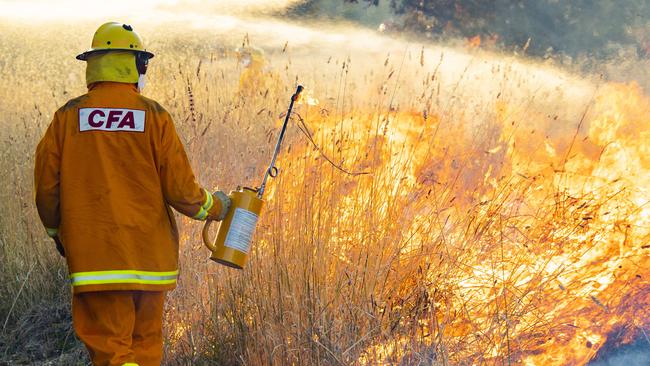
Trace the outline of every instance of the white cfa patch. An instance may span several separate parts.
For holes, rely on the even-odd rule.
[[[79,111],[79,128],[80,132],[92,130],[115,131],[140,132],[144,132],[145,124],[145,111],[141,110],[108,108],[81,108]]]

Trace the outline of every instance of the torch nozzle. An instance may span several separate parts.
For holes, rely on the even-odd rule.
[[[294,101],[297,101],[300,95],[304,89],[305,88],[301,85],[298,85],[296,91],[292,97],[293,102]]]

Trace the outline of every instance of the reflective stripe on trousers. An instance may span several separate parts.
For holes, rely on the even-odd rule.
[[[139,271],[135,270],[112,270],[110,271],[79,272],[70,274],[72,286],[94,285],[101,284],[113,284],[130,283],[141,284],[162,285],[175,283],[178,276],[178,270],[174,271],[164,272]]]

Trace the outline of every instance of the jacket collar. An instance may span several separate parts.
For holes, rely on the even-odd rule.
[[[137,89],[136,84],[115,82],[102,81],[94,83],[88,85],[88,90],[91,91],[107,90],[118,91],[132,91],[138,93]]]

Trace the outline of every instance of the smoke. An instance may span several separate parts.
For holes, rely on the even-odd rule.
[[[588,364],[588,366],[613,366],[628,365],[632,366],[637,365],[650,365],[650,344],[645,338],[637,340],[635,343],[620,347],[614,350],[608,347],[603,347],[593,361]]]
[[[650,65],[648,57],[650,56],[650,2],[643,0],[627,0],[614,2],[585,0],[564,1],[552,0],[523,0],[513,1],[499,0],[494,2],[494,13],[480,30],[485,34],[498,34],[500,46],[507,50],[521,50],[523,46],[527,45],[526,53],[534,57],[550,59],[562,65],[572,67],[581,71],[602,75],[605,79],[615,81],[638,81],[648,90],[650,86],[650,79],[646,71]]]
[[[585,0],[564,1],[550,0],[527,0],[511,1],[499,0],[495,2],[496,16],[492,29],[502,36],[506,42],[524,44],[530,37],[531,41],[529,50],[536,54],[558,53],[576,56],[583,54],[590,56],[607,56],[615,54],[624,46],[638,47],[639,54],[648,52],[642,46],[649,39],[642,39],[647,28],[650,14],[650,3],[644,0],[629,0],[612,2]]]
[[[624,351],[610,356],[601,361],[595,361],[590,363],[589,366],[609,366],[632,365],[646,365],[650,364],[650,350],[631,350],[629,351]]]
[[[191,11],[200,14],[222,15],[224,14],[235,15],[254,15],[258,16],[284,12],[288,8],[304,2],[302,0],[224,0],[216,1],[204,0],[177,0],[173,1],[163,2],[159,9],[166,11],[177,12]]]
[[[381,24],[391,22],[395,22],[399,16],[395,13],[395,9],[391,1],[380,1],[326,0],[308,0],[301,2],[286,9],[286,14],[297,20],[304,19],[312,19],[336,21],[349,21],[373,29],[378,29]]]
[[[636,81],[646,88],[650,88],[650,78],[646,70],[650,67],[650,2],[643,0],[628,0],[612,2],[585,0],[566,1],[556,0],[428,0],[308,0],[287,8],[286,14],[298,19],[333,20],[350,22],[376,30],[380,28],[389,33],[406,33],[410,36],[426,38],[439,42],[461,44],[474,36],[483,40],[482,45],[501,52],[522,54],[571,68],[576,71],[602,75],[605,79],[615,81]]]
[[[541,56],[553,54],[560,54],[576,57],[580,55],[605,56],[619,53],[622,47],[633,47],[639,55],[647,56],[650,51],[650,3],[644,0],[628,0],[612,2],[585,0],[564,1],[554,0],[426,0],[306,0],[288,8],[289,12],[297,15],[324,18],[344,19],[377,28],[381,23],[393,20],[398,22],[402,30],[416,31],[433,38],[452,36],[470,37],[478,35],[497,37],[504,46],[527,45],[527,53]]]

